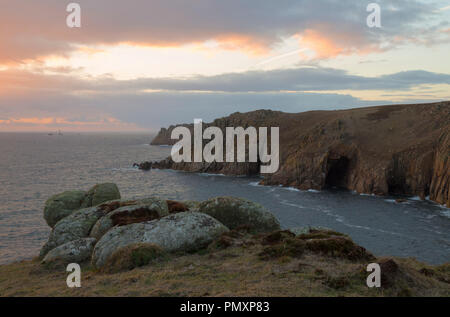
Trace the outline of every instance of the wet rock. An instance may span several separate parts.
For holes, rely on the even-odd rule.
[[[85,191],[67,191],[53,196],[46,201],[44,209],[44,218],[49,226],[53,228],[56,223],[60,220],[69,215],[74,211],[81,208],[82,203],[85,198]]]
[[[95,246],[92,258],[93,265],[99,268],[103,266],[111,255],[120,248],[137,243],[150,243],[158,246],[166,252],[182,251],[186,252],[198,250],[205,247],[220,235],[229,230],[224,225],[215,219],[203,213],[191,212],[184,212],[167,216],[158,220],[115,227],[108,231],[99,241]]]
[[[248,226],[253,233],[264,232],[269,232],[277,230],[280,230],[280,225],[277,219],[267,210],[261,205],[242,198],[226,197],[218,197],[207,200],[201,203],[199,209],[200,212],[210,215],[221,222],[230,229],[235,229],[241,226]]]
[[[146,161],[147,162],[142,162],[138,164],[134,164],[141,170],[147,171],[152,169],[152,162]]]
[[[93,238],[82,238],[80,239],[74,240],[61,245],[48,252],[41,263],[45,264],[57,264],[82,263],[90,259],[95,244],[97,240]]]

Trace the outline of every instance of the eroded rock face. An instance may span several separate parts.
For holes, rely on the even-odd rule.
[[[433,168],[433,172],[432,179],[430,187],[430,199],[435,201],[441,204],[446,204],[447,207],[450,208],[450,129],[442,134],[439,141],[440,145],[435,156]]]
[[[224,225],[215,219],[203,213],[191,212],[183,212],[164,217],[158,220],[115,227],[110,230],[99,240],[94,249],[92,260],[93,265],[99,268],[105,264],[108,258],[117,250],[128,245],[139,243],[150,243],[156,245],[166,252],[183,251],[194,251],[205,247],[220,235],[229,230]]]
[[[45,256],[49,251],[68,242],[83,238],[88,237],[91,229],[98,219],[104,215],[100,209],[96,207],[91,207],[89,208],[81,209],[74,212],[70,215],[64,218],[57,223],[56,224],[51,232],[47,242],[42,248],[40,252],[41,257]]]
[[[112,183],[104,183],[102,184],[98,184],[92,187],[86,194],[82,207],[96,206],[100,204],[108,201],[120,199],[121,197],[119,190],[116,184]]]
[[[407,195],[427,197],[439,203],[449,205],[450,171],[449,155],[450,151],[450,102],[440,102],[431,104],[399,105],[374,107],[336,111],[313,111],[295,114],[267,111],[257,111],[246,113],[236,113],[208,124],[204,124],[204,128],[209,126],[226,127],[280,127],[280,168],[276,173],[264,176],[260,184],[289,186],[301,189],[323,189],[329,187],[340,187],[361,193],[384,195]],[[169,158],[160,162],[153,164],[154,168],[172,169],[199,172],[218,173],[230,175],[251,175],[259,173],[259,163],[175,163]],[[173,126],[162,130],[155,139],[156,144],[173,144],[177,140],[169,140]],[[193,125],[184,125],[192,130]]]
[[[61,245],[51,250],[44,258],[42,262],[44,264],[48,264],[55,263],[59,264],[78,263],[82,263],[90,259],[95,244],[97,240],[93,238],[83,238],[74,240]]]
[[[46,201],[44,209],[44,218],[49,226],[53,228],[56,223],[63,218],[69,215],[74,211],[81,208],[81,206],[85,197],[85,191],[67,191],[53,196]]]
[[[199,205],[199,212],[205,213],[218,220],[230,229],[232,230],[242,226],[245,226],[249,228],[251,232],[268,232],[278,230],[280,230],[280,224],[273,214],[272,214],[260,204],[242,198],[228,197],[216,197],[203,202]]]

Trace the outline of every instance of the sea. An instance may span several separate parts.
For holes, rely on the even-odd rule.
[[[396,197],[383,197],[359,194],[346,190],[301,191],[293,188],[258,186],[259,178],[239,177],[205,174],[199,174],[167,170],[140,171],[132,166],[134,162],[163,159],[170,154],[170,147],[149,145],[152,135],[148,134],[112,133],[66,133],[62,135],[42,133],[0,133],[0,265],[31,258],[37,256],[41,247],[47,240],[50,230],[43,218],[43,208],[46,200],[52,195],[68,190],[87,190],[96,183],[113,182],[117,184],[123,198],[136,198],[150,196],[158,196],[176,200],[203,200],[218,196],[233,196],[246,198],[262,204],[278,218],[283,228],[314,226],[326,227],[348,234],[356,242],[378,256],[413,257],[429,264],[441,264],[450,261],[450,209],[427,200],[423,201],[415,197],[408,197],[406,203],[395,203]]]

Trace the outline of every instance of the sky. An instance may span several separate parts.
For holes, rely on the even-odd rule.
[[[418,0],[384,0],[376,1],[354,0],[149,0],[77,0],[81,10],[81,27],[68,28],[66,21],[68,0],[0,0],[0,131],[156,131],[161,127],[177,123],[188,123],[198,118],[208,121],[237,112],[268,109],[290,112],[341,109],[398,103],[432,102],[450,99],[450,1]],[[381,8],[381,27],[369,27],[367,6],[373,2]]]

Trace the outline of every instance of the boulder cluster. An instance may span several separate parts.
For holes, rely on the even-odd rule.
[[[49,265],[90,262],[96,269],[108,271],[111,265],[127,267],[127,258],[134,262],[146,264],[153,258],[162,254],[178,252],[191,252],[206,248],[225,233],[243,226],[251,233],[266,233],[280,230],[280,225],[277,219],[261,205],[244,199],[231,197],[217,197],[202,202],[194,201],[176,201],[153,197],[137,199],[122,199],[116,184],[97,184],[87,192],[79,191],[68,191],[54,196],[47,200],[44,209],[44,218],[52,229],[48,240],[42,248],[40,254],[43,264]]]

